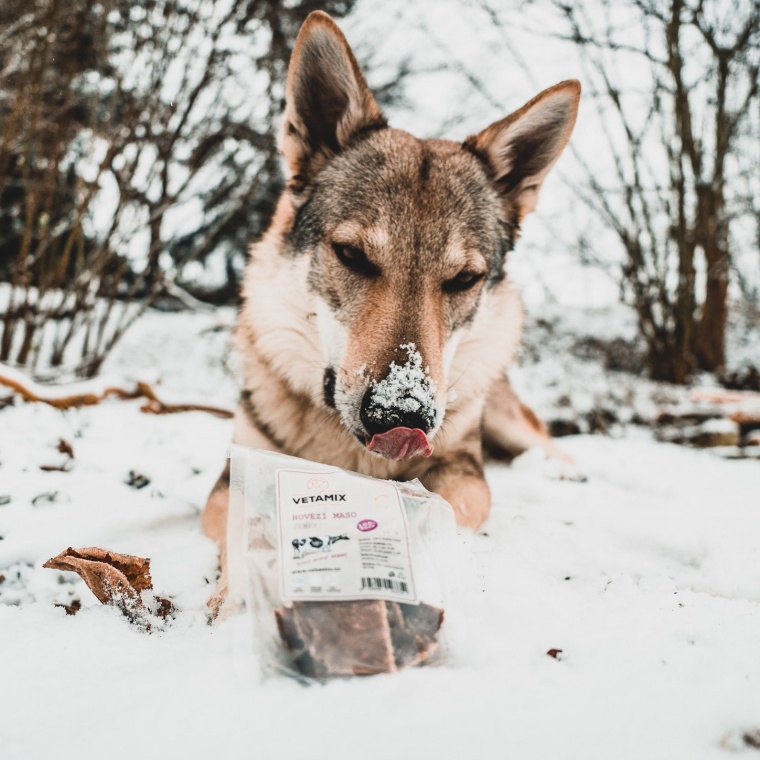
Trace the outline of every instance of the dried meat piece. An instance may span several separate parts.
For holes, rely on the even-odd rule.
[[[283,607],[274,611],[280,636],[285,644],[287,649],[293,652],[301,652],[306,646],[305,642],[301,639],[296,625],[295,614],[293,608]]]
[[[386,602],[389,623],[394,652],[394,661],[398,668],[420,665],[426,661],[438,646],[437,635],[443,622],[444,614],[443,610],[423,603],[416,605],[392,602]]]
[[[291,608],[282,607],[274,612],[280,636],[285,646],[292,654],[295,667],[304,675],[315,678],[326,678],[351,675],[367,675],[393,672],[399,668],[420,665],[428,659],[438,646],[437,635],[443,621],[443,610],[426,604],[412,605],[376,600],[361,601],[309,602],[294,602]]]
[[[294,602],[290,612],[283,608],[276,612],[279,629],[285,644],[294,653],[294,662],[299,671],[308,677],[321,678],[354,675],[370,675],[396,671],[389,627],[384,601]]]

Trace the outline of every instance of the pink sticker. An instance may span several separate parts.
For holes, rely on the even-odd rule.
[[[366,519],[360,521],[357,525],[358,530],[364,532],[370,531],[375,529],[378,527],[378,523],[371,519]]]

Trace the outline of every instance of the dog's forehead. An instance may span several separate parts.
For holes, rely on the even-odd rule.
[[[476,158],[454,142],[434,139],[420,140],[400,130],[385,129],[366,136],[327,167],[319,181],[318,195],[323,220],[328,218],[331,231],[350,228],[372,230],[375,237],[400,247],[477,248],[490,245],[499,228],[499,203],[484,168]]]

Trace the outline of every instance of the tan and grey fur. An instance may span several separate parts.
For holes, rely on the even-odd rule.
[[[383,478],[418,479],[451,502],[460,524],[476,529],[489,516],[490,493],[483,475],[483,443],[514,454],[536,445],[553,447],[544,426],[515,396],[504,374],[519,345],[522,323],[521,301],[505,274],[505,260],[518,235],[520,222],[535,206],[538,189],[568,141],[576,116],[580,90],[578,81],[563,82],[541,93],[518,111],[462,143],[422,138],[388,127],[340,30],[326,14],[315,12],[307,19],[297,39],[288,76],[282,148],[291,176],[266,235],[251,250],[235,340],[242,361],[243,389],[235,419],[234,442],[294,455]],[[366,449],[367,432],[362,410],[370,390],[388,374],[390,365],[406,363],[409,343],[421,356],[431,394],[428,417],[408,427],[424,427],[435,449],[431,457],[399,461],[385,459]],[[204,514],[204,529],[221,544],[223,572],[228,476],[225,471],[211,495]]]

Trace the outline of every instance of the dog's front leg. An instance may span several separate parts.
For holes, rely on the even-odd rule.
[[[228,593],[227,538],[230,483],[230,465],[229,460],[208,498],[202,517],[203,532],[219,544],[219,560],[220,574],[215,591],[208,604],[214,618],[218,617]],[[240,401],[235,416],[233,442],[253,448],[268,450],[276,450],[273,442],[259,429],[260,423],[256,408],[253,403],[250,391],[244,390],[241,394]],[[303,546],[296,549],[297,557],[303,556]]]
[[[220,551],[220,573],[215,592],[207,604],[214,618],[218,615],[228,592],[226,551],[227,535],[227,522],[230,481],[230,466],[228,461],[225,468],[209,496],[202,518],[203,529],[206,534],[218,543]]]
[[[456,451],[446,456],[430,470],[420,477],[421,482],[430,490],[441,495],[453,507],[457,523],[462,526],[477,530],[485,521],[489,515],[491,504],[491,494],[483,473],[482,459],[479,452],[465,451]]]

